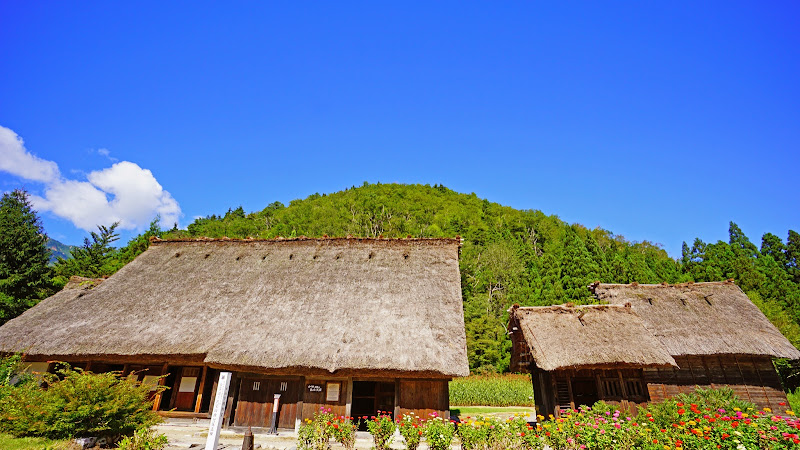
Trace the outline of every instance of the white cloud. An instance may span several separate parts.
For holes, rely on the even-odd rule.
[[[144,169],[132,162],[126,161],[115,163],[111,167],[88,173],[86,182],[61,178],[56,163],[38,158],[27,152],[21,139],[11,130],[0,126],[0,169],[26,179],[45,183],[44,196],[30,196],[34,206],[41,211],[47,211],[71,221],[75,226],[85,230],[94,230],[97,225],[108,225],[119,220],[121,229],[140,229],[146,226],[155,215],[160,214],[163,224],[176,223],[181,215],[181,210],[176,200],[158,182],[150,170]],[[15,156],[15,164],[5,164],[6,154]]]
[[[59,177],[59,170],[57,164],[51,161],[46,161],[35,156],[26,151],[23,140],[15,132],[10,129],[0,126],[0,169],[29,180],[44,182],[56,181]]]

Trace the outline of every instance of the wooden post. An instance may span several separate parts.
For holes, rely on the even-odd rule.
[[[159,390],[154,399],[153,407],[153,411],[159,411],[163,395],[163,391]],[[158,386],[163,386],[165,383],[166,376],[168,369],[168,364],[164,363],[162,367],[161,376],[158,382]]]
[[[227,403],[226,405],[223,423],[223,427],[227,428],[230,424],[235,418],[235,412],[233,404],[238,402],[234,401],[238,398],[241,382],[242,380],[238,378],[237,374],[233,373],[230,382],[233,389],[229,389],[227,396]]]
[[[305,377],[301,376],[299,381],[300,385],[300,389],[298,398],[295,425],[295,433],[299,432],[299,429],[302,423],[303,417],[303,407],[305,392],[306,390]],[[349,413],[345,414],[349,416]],[[349,386],[348,391],[349,393]]]
[[[575,408],[573,393],[572,387],[571,384],[571,375],[568,371],[565,375],[567,384],[569,399],[570,404],[570,408],[574,410]]]
[[[352,376],[346,380],[347,386],[346,402],[345,411],[345,416],[350,417],[352,413],[352,409],[353,387],[353,381]]]
[[[87,363],[85,370],[87,372],[89,372],[91,370],[92,362],[90,359]]]
[[[201,404],[206,382],[208,366],[204,366],[202,372],[200,384],[197,395],[196,402],[194,409],[194,413],[199,413],[201,408]]]
[[[399,420],[400,407],[399,402],[399,398],[400,382],[399,378],[395,379],[394,398],[394,404],[393,413],[395,421]]]
[[[599,400],[603,400],[607,397],[605,397],[605,393],[603,387],[601,375],[601,371],[596,371],[598,372],[595,372],[596,383],[598,394]]]
[[[617,370],[620,383],[621,395],[624,400],[628,400],[629,398],[626,387],[624,378],[621,370]]]

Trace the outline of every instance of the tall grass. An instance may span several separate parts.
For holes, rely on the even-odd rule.
[[[502,375],[474,375],[452,380],[449,385],[450,404],[454,406],[533,406],[533,391],[530,376],[521,374],[504,374]]]

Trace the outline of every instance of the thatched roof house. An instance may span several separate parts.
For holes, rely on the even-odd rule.
[[[640,285],[602,284],[592,285],[597,300],[617,305],[630,304],[632,309],[642,318],[648,330],[660,340],[673,356],[735,354],[800,359],[800,353],[762,313],[736,284],[729,281],[672,285]]]
[[[762,406],[777,408],[786,398],[771,359],[776,357],[798,359],[800,354],[733,282],[672,284],[628,285],[595,283],[589,287],[603,306],[512,308],[510,322],[513,344],[512,369],[532,371],[538,408],[557,414],[560,409],[574,407],[601,399],[620,403],[623,407],[658,400],[692,390],[697,386],[729,386],[741,397]],[[658,350],[670,359],[657,359]]]
[[[561,305],[546,307],[524,307],[512,308],[512,313],[525,340],[529,345],[531,356],[539,368],[548,371],[573,368],[607,368],[661,366],[676,366],[675,361],[659,341],[647,331],[642,320],[630,308],[622,306],[596,305],[569,307]]]
[[[202,240],[154,241],[148,250],[93,289],[65,289],[0,328],[0,352],[25,351],[29,358],[152,366],[195,367],[205,372],[224,370],[311,380],[314,386],[323,385],[326,379],[343,378],[341,405],[350,407],[345,398],[352,395],[353,379],[390,380],[391,386],[415,379],[444,380],[468,373],[458,260],[460,239],[417,239],[300,238],[269,240]],[[369,391],[376,404],[382,388],[373,381],[371,386],[354,386]],[[196,381],[193,409],[200,411],[203,387]],[[244,418],[236,423],[256,425],[259,419]],[[439,401],[427,409],[447,410]],[[198,379],[197,370],[188,371]]]

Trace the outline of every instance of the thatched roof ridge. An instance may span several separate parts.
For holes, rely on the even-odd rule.
[[[560,305],[541,307],[517,307],[510,310],[512,322],[516,319],[532,354],[535,365],[546,371],[569,368],[676,366],[675,361],[659,341],[647,331],[641,319],[629,307],[605,305],[593,305],[577,306]]]
[[[800,358],[800,353],[778,330],[750,300],[742,290],[731,281],[717,282],[648,285],[642,284],[594,284],[590,286],[598,300],[618,305],[631,304],[632,308],[642,319],[650,332],[660,339],[673,356],[725,354],[783,357],[794,359]]]
[[[345,237],[330,237],[326,236],[318,238],[302,236],[293,237],[257,238],[236,238],[222,237],[216,238],[202,237],[162,239],[154,236],[148,239],[153,244],[166,244],[184,242],[215,242],[236,243],[269,242],[305,242],[309,241],[318,242],[328,241],[335,242],[353,242],[390,243],[397,242],[401,244],[404,242],[426,242],[432,244],[456,244],[460,247],[463,240],[459,235],[454,238],[433,238],[419,237],[393,238],[385,238],[381,236],[375,238],[347,236]]]
[[[448,377],[468,374],[458,258],[460,239],[407,239],[305,238],[280,240],[193,240],[155,241],[148,250],[98,286],[78,296],[65,289],[0,328],[0,352],[25,351],[30,355],[74,357],[84,355],[181,355],[195,357],[212,365],[258,367],[266,369],[299,368],[338,370],[368,370],[411,371]]]

